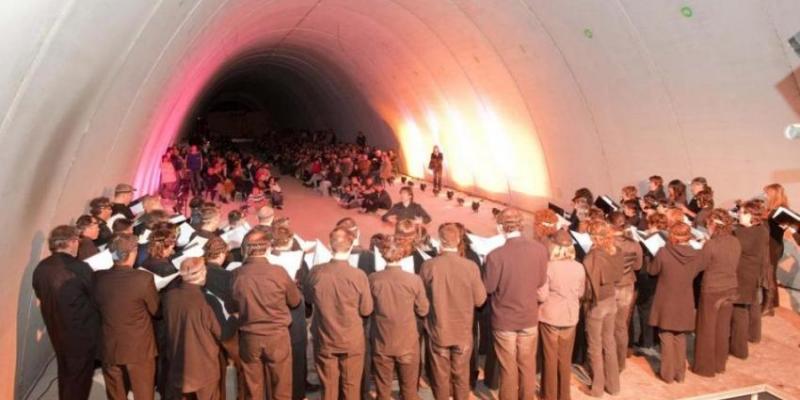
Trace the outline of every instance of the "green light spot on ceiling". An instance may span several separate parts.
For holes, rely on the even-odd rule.
[[[685,6],[680,9],[681,13],[684,17],[689,18],[693,16],[693,10],[689,6]]]
[[[593,36],[593,31],[591,29],[587,28],[586,28],[583,32],[586,37],[591,39]]]

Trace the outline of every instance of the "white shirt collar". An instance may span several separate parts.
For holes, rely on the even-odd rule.
[[[512,231],[514,232],[505,233],[506,240],[507,239],[516,238],[521,237],[521,232],[519,231]]]

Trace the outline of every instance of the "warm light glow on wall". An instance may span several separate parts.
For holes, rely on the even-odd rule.
[[[488,103],[460,108],[449,103],[439,110],[432,107],[425,110],[419,119],[407,112],[394,126],[405,157],[407,170],[410,175],[417,177],[425,176],[430,153],[434,145],[439,145],[445,156],[445,176],[458,186],[466,189],[475,188],[494,193],[516,192],[533,196],[550,196],[547,168],[541,149],[530,130],[506,118]]]

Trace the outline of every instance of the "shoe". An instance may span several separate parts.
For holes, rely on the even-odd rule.
[[[307,393],[319,392],[321,389],[321,385],[314,384],[309,382],[306,382],[305,387],[306,394]]]

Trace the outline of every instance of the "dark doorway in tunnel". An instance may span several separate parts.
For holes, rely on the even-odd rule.
[[[179,138],[204,137],[263,140],[272,135],[282,135],[305,131],[311,132],[332,129],[340,141],[353,142],[358,131],[366,132],[371,144],[398,149],[398,144],[392,129],[373,107],[361,84],[346,72],[344,68],[311,50],[289,47],[282,47],[252,52],[234,58],[220,69],[201,92],[183,123]]]

